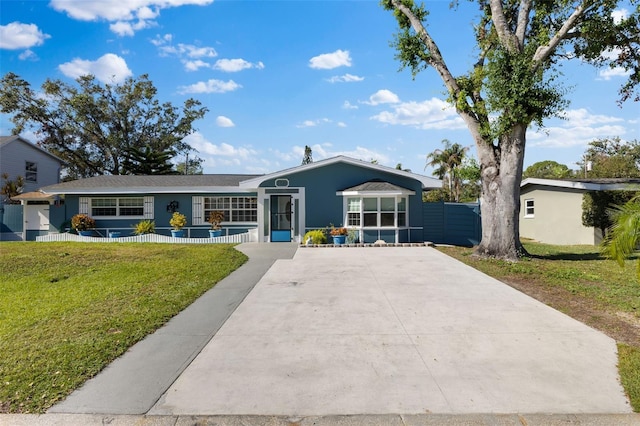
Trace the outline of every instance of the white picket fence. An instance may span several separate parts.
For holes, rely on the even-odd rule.
[[[258,242],[257,230],[250,230],[249,232],[238,234],[209,238],[179,238],[156,234],[148,234],[115,238],[95,237],[90,237],[67,233],[51,233],[47,235],[35,237],[37,242],[50,242],[67,241],[80,242],[113,243],[143,242],[156,243],[203,244],[226,243],[237,243]]]

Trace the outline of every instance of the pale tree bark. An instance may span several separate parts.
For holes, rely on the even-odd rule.
[[[481,197],[482,227],[482,239],[476,251],[479,255],[515,260],[526,253],[519,239],[519,198],[526,142],[526,130],[533,118],[525,116],[516,119],[494,139],[487,130],[490,126],[486,105],[481,94],[481,86],[474,88],[473,93],[465,92],[448,68],[436,43],[410,5],[401,0],[389,0],[392,6],[407,18],[415,34],[424,45],[427,55],[425,61],[437,71],[449,93],[458,113],[464,121],[474,139],[480,160],[482,188]],[[531,18],[533,0],[520,0],[516,28],[510,29],[501,0],[487,0],[491,11],[491,20],[499,42],[507,51],[515,55],[522,54],[527,43],[527,27]],[[534,74],[555,51],[561,41],[573,37],[571,32],[593,5],[586,0],[578,3],[573,11],[547,44],[538,47],[530,62],[530,70]],[[485,53],[482,49],[476,67],[484,68]]]
[[[477,145],[481,164],[481,203],[482,239],[475,252],[480,255],[498,257],[513,260],[527,254],[520,241],[519,230],[519,222],[520,202],[519,198],[526,141],[526,124],[516,124],[509,133],[502,136],[499,149],[492,145],[486,144]]]

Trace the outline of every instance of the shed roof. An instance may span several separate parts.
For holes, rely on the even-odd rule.
[[[576,189],[586,191],[617,190],[640,190],[640,178],[608,178],[586,179],[551,179],[527,178],[521,182],[521,189],[534,185],[558,188]]]

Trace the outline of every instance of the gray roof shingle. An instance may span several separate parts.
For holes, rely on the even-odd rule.
[[[257,177],[260,175],[237,174],[205,174],[201,175],[108,175],[98,176],[66,182],[48,186],[41,189],[45,192],[53,192],[62,193],[66,191],[77,192],[75,191],[91,190],[109,188],[132,189],[142,189],[146,188],[150,191],[156,190],[162,188],[178,188],[187,190],[196,187],[238,187],[241,181]]]

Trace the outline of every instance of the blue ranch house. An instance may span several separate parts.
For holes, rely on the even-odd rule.
[[[310,230],[325,228],[331,224],[356,229],[360,242],[370,243],[380,240],[390,243],[423,242],[423,191],[440,188],[442,184],[440,180],[343,156],[323,160],[264,175],[217,174],[205,175],[158,175],[154,176],[108,175],[55,184],[41,188],[41,195],[51,198],[50,232],[64,232],[72,216],[79,213],[87,214],[96,220],[96,234],[105,236],[110,232],[117,231],[125,235],[131,234],[133,225],[142,220],[154,220],[158,234],[169,234],[169,219],[175,210],[187,216],[186,232],[189,237],[207,237],[209,226],[207,219],[212,211],[224,211],[223,234],[230,235],[254,230],[260,242],[301,242],[305,233]]]

